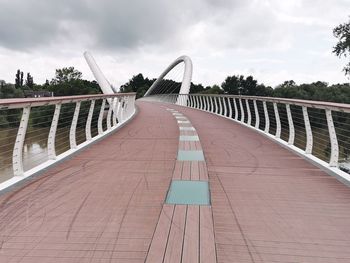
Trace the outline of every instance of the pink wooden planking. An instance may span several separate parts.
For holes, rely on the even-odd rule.
[[[166,195],[173,173],[178,146],[179,129],[175,119],[165,110],[158,111],[159,106],[150,104],[139,104],[140,111],[133,121],[114,134],[85,150],[68,160],[52,168],[44,174],[14,188],[0,196],[0,262],[144,262],[155,231]]]
[[[172,241],[179,239],[179,233],[170,234],[173,226],[169,216],[172,212],[162,216],[162,209],[170,209],[175,206],[163,205],[170,181],[180,165],[175,161],[179,144],[178,135],[195,135],[192,131],[179,131],[175,118],[160,105],[141,102],[139,114],[133,121],[118,132],[36,178],[0,196],[0,262],[143,262],[151,259],[153,247],[157,244],[157,226],[165,224],[162,228],[166,234],[160,240]],[[184,236],[188,245],[191,237],[186,237],[186,231],[200,239],[181,252],[183,261],[188,258],[211,259],[221,262],[342,262],[350,262],[350,189],[297,156],[261,135],[232,121],[200,111],[171,105],[189,119],[199,135],[206,162],[198,162],[198,175],[201,181],[209,178],[212,208],[199,207],[197,228],[193,227],[196,220],[195,212],[186,215]],[[156,251],[168,259],[166,247],[158,241],[162,248]],[[190,168],[191,180],[197,171],[192,162]],[[178,176],[182,179],[182,163],[181,168]],[[215,239],[215,246],[208,240]]]
[[[163,262],[165,253],[167,246],[169,234],[173,221],[174,211],[175,205],[164,205],[158,222],[157,227],[154,233],[153,239],[149,249],[146,262],[155,263],[159,262]],[[178,214],[176,218],[178,221]]]
[[[183,243],[183,248],[182,263],[188,263],[199,262],[199,244],[200,240],[199,231],[200,226],[199,217],[199,206],[195,206],[189,205],[187,208],[187,214],[185,230],[184,238]]]
[[[200,139],[209,173],[216,250],[218,262],[302,262],[340,263],[350,262],[350,223],[350,189],[332,177],[326,174],[306,161],[263,136],[248,128],[224,118],[196,110],[175,106],[174,107],[186,115],[196,129]]]

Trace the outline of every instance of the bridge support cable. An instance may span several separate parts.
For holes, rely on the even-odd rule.
[[[11,140],[12,133],[7,133],[7,138],[0,138],[1,142],[6,139],[8,144],[1,143],[0,148],[0,163],[5,165],[0,165],[0,191],[22,180],[39,172],[64,159],[90,144],[100,139],[119,128],[122,124],[129,120],[135,113],[135,93],[128,93],[126,94],[119,94],[78,96],[26,99],[0,100],[0,114],[5,117],[0,119],[0,127],[3,128],[8,123],[3,120],[14,118],[10,112],[16,112],[16,118],[20,116],[21,120],[17,124],[17,135],[15,140]],[[40,143],[40,151],[30,151],[33,141]],[[110,101],[108,112],[106,115],[105,107],[106,101]],[[13,150],[8,150],[4,151],[3,145]],[[5,158],[6,155],[12,154],[12,158]],[[117,122],[117,111],[120,115]]]
[[[350,105],[344,104],[275,98],[247,96],[225,95],[205,95],[199,94],[187,95],[170,95],[168,96],[173,97],[172,103],[177,103],[180,97],[181,101],[186,96],[189,104],[183,105],[198,109],[218,115],[233,120],[253,129],[278,142],[283,146],[292,150],[299,155],[318,166],[322,169],[350,185],[350,144],[346,135],[350,129]],[[155,95],[150,98],[152,100],[164,101],[165,96],[161,97]]]

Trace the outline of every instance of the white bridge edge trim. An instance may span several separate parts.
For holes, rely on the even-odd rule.
[[[155,89],[163,78],[175,67],[180,63],[183,62],[185,64],[183,77],[181,86],[179,94],[185,94],[185,95],[189,94],[191,84],[193,68],[191,58],[185,55],[179,57],[166,68],[163,72],[152,85],[145,94],[144,97],[149,96],[151,92]]]

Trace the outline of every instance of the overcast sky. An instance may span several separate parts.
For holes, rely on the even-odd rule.
[[[83,51],[89,50],[113,86],[119,86],[136,74],[140,72],[149,77],[156,77],[177,57],[185,54],[192,58],[194,69],[192,81],[206,85],[219,84],[229,75],[251,74],[262,83],[274,86],[292,78],[299,84],[320,80],[332,83],[343,83],[349,81],[341,70],[347,62],[332,55],[332,48],[336,42],[331,30],[337,25],[348,21],[350,13],[350,0],[110,0],[0,0],[0,79],[13,83],[15,73],[18,68],[33,75],[35,82],[39,84],[54,77],[55,68],[73,66],[82,72],[85,79],[94,79],[83,57]]]

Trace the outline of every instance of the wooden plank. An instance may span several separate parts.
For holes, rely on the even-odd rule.
[[[204,180],[207,181],[208,179],[208,173],[207,169],[206,164],[204,161],[200,161],[202,162],[199,162],[199,168],[200,180]]]
[[[200,141],[196,141],[195,144],[196,142],[195,150],[202,150],[202,147]]]
[[[184,161],[183,163],[182,176],[182,180],[191,180],[191,162],[189,161]]]
[[[200,206],[200,262],[203,263],[213,263],[217,262],[216,257],[215,239],[214,232],[212,214],[211,207],[209,206]]]
[[[173,173],[173,180],[181,180],[181,176],[182,172],[183,161],[176,161]]]
[[[184,239],[183,250],[182,263],[192,263],[199,262],[199,206],[195,206],[189,205],[187,209],[186,223]]]
[[[199,171],[198,161],[192,161],[191,164],[191,180],[199,180],[200,176]]]
[[[186,150],[186,145],[185,141],[179,141],[179,145],[178,149],[181,150]]]
[[[146,258],[146,262],[152,263],[163,262],[163,260],[165,253],[168,238],[172,219],[174,211],[174,205],[164,205],[162,209],[160,217],[157,225],[155,231],[150,247],[149,251]]]
[[[177,263],[181,262],[182,251],[184,231],[185,230],[186,212],[187,206],[185,205],[176,205],[175,208],[173,219],[171,226],[170,234],[169,235],[168,242],[165,254],[164,262],[166,263],[170,263],[172,262]]]
[[[196,141],[191,141],[190,144],[190,149],[193,150],[197,150],[196,147]]]

